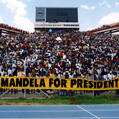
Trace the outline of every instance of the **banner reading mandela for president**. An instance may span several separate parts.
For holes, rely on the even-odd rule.
[[[64,79],[55,77],[43,78],[37,78],[21,77],[0,77],[0,88],[5,89],[54,89],[77,90],[112,90],[119,89],[119,78],[115,78],[110,80],[104,81],[93,81],[80,78],[68,79]]]

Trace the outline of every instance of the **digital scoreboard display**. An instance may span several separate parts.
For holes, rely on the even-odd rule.
[[[42,8],[38,7],[37,9],[36,7],[36,22],[78,22],[78,9],[76,8]]]

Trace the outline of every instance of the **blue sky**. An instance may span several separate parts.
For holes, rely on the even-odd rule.
[[[34,28],[35,18],[35,7],[78,7],[78,13],[79,17],[78,18],[80,26],[80,30],[82,31],[86,31],[91,29],[99,27],[105,24],[109,24],[117,22],[119,22],[119,0],[0,0],[0,23],[3,23],[8,24],[17,28],[23,29],[28,31],[33,32]]]

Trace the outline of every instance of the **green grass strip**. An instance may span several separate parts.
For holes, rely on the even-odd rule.
[[[30,99],[23,98],[21,97],[17,99],[0,99],[0,105],[78,105],[76,104],[85,105],[100,104],[119,104],[119,95],[102,95],[93,97],[88,95],[84,95],[70,96],[61,96],[63,97],[56,95],[48,99],[38,99],[34,98]]]

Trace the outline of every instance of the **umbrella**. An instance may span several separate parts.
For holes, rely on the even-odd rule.
[[[56,39],[57,41],[61,41],[63,40],[59,37],[57,37]]]

